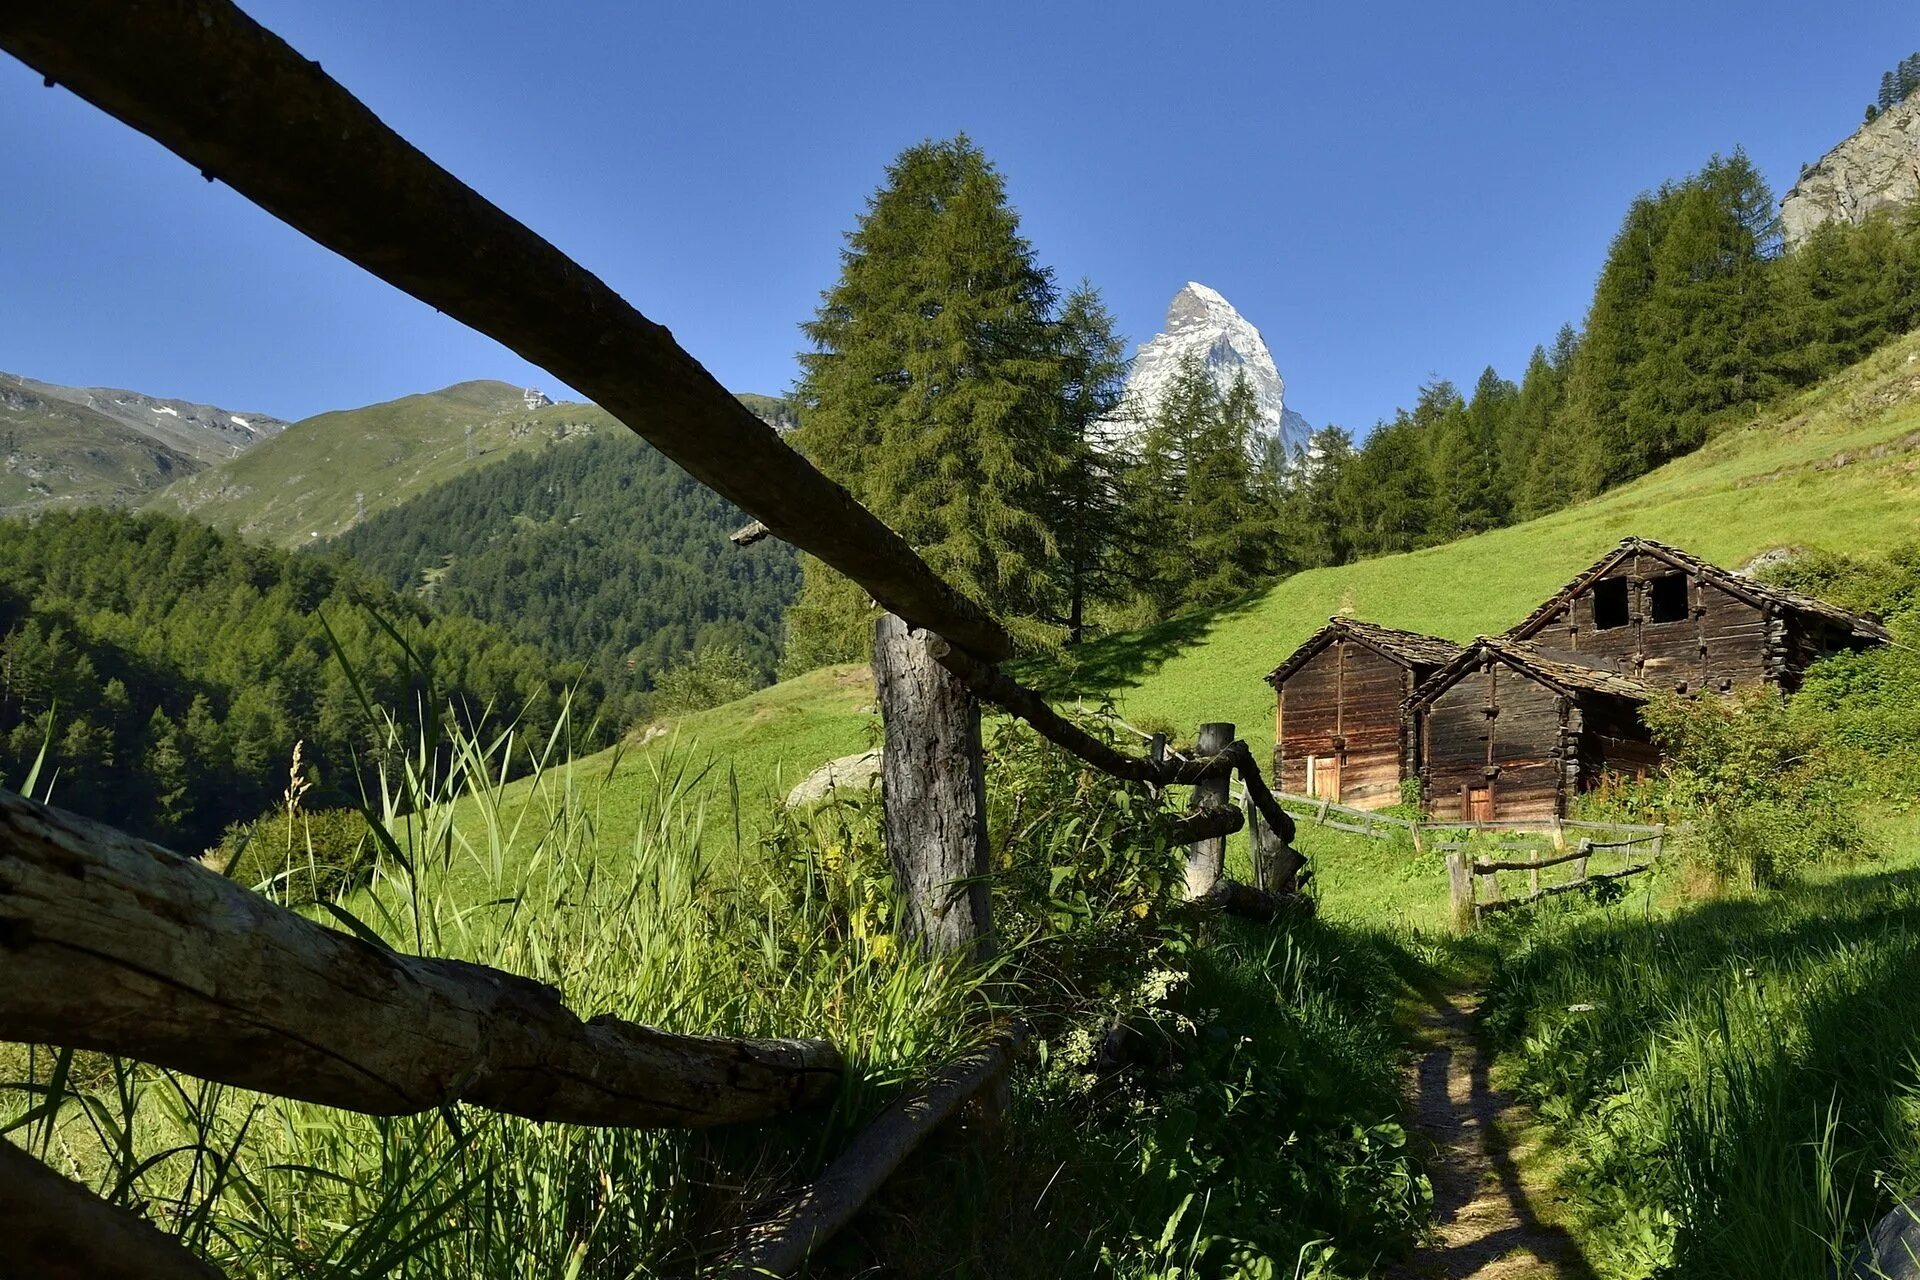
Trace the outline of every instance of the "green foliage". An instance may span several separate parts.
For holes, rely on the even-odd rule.
[[[736,644],[722,642],[705,645],[677,662],[658,677],[652,708],[656,715],[673,716],[717,706],[745,696],[761,683],[760,674],[741,647]]]
[[[1827,658],[1810,669],[1791,703],[1794,719],[1841,762],[1855,791],[1882,805],[1904,810],[1920,805],[1920,544],[1906,543],[1877,556],[1815,552],[1795,557],[1768,570],[1770,579],[1856,610],[1881,614],[1893,635],[1893,643]]]
[[[1153,616],[1227,601],[1272,578],[1288,564],[1280,540],[1274,476],[1254,456],[1254,433],[1258,425],[1258,406],[1244,377],[1223,392],[1199,360],[1189,360],[1179,368],[1152,418],[1144,424],[1137,462],[1126,470],[1127,511],[1139,549],[1134,556],[1135,588]]]
[[[282,804],[253,820],[231,825],[205,859],[236,882],[260,890],[292,907],[331,900],[366,883],[373,873],[375,844],[364,815],[357,809],[290,809]]]
[[[585,665],[607,693],[610,718],[626,723],[649,709],[646,693],[663,672],[699,648],[726,647],[743,653],[762,684],[776,666],[781,613],[799,588],[796,555],[787,544],[771,539],[743,551],[726,540],[746,517],[623,427],[508,457],[372,516],[327,544],[402,590],[415,591],[443,609],[497,624],[522,642]]]
[[[1920,1147],[1913,1138],[1919,1088],[1912,1028],[1920,1018],[1920,988],[1911,979],[1920,958],[1920,895],[1911,868],[1825,878],[1764,895],[1717,898],[1652,920],[1636,912],[1549,911],[1501,940],[1486,1004],[1486,1023],[1520,1092],[1534,1102],[1566,1156],[1560,1192],[1574,1208],[1586,1253],[1601,1275],[1721,1278],[1845,1274],[1846,1261],[1883,1212],[1920,1190]]]
[[[1006,199],[1004,180],[965,136],[910,147],[896,158],[846,242],[840,276],[805,329],[814,349],[802,353],[794,444],[911,543],[944,578],[1034,636],[1084,624],[1085,604],[1111,591],[1113,467],[1091,427],[1117,403],[1123,364],[1110,317],[1087,285],[1061,301],[1050,271],[1038,264]],[[864,597],[833,586],[825,570],[808,569],[801,601],[789,615],[789,645],[800,661],[844,660],[863,655],[870,641]]]
[[[1781,884],[1820,864],[1848,859],[1862,851],[1863,835],[1848,795],[1846,775],[1815,736],[1792,716],[1785,702],[1770,688],[1747,688],[1728,698],[1658,695],[1642,709],[1642,716],[1666,758],[1661,801],[1670,814],[1694,823],[1688,844],[1703,864],[1722,877],[1740,876],[1755,886]]]
[[[281,793],[293,744],[304,739],[316,768],[314,806],[335,807],[359,801],[362,770],[380,762],[354,753],[370,730],[362,695],[384,706],[447,699],[476,717],[487,707],[520,714],[529,733],[547,733],[557,722],[562,698],[584,673],[471,618],[449,616],[393,593],[354,568],[329,559],[253,546],[202,525],[161,516],[85,510],[45,515],[32,524],[0,521],[0,775],[17,777],[47,744],[49,772],[57,771],[64,805],[191,852],[211,845],[230,824],[259,814]],[[583,716],[597,711],[597,696],[590,687],[577,695]],[[335,659],[335,642],[358,674],[359,688]]]

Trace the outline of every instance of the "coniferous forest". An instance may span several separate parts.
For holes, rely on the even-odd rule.
[[[623,428],[508,459],[435,488],[393,509],[374,515],[332,542],[331,547],[402,591],[417,592],[444,611],[486,620],[558,659],[583,663],[606,693],[606,714],[616,723],[627,724],[651,711],[650,694],[661,675],[699,650],[724,646],[742,653],[762,684],[777,664],[781,613],[798,587],[797,557],[785,544],[771,539],[744,551],[726,541],[745,516]]]
[[[483,712],[518,716],[530,735],[550,732],[571,688],[577,725],[593,723],[600,697],[581,664],[566,662],[473,618],[443,613],[388,589],[367,573],[338,559],[258,546],[194,522],[160,516],[84,510],[0,523],[0,779],[18,787],[45,748],[42,773],[64,806],[184,850],[205,849],[230,825],[274,807],[287,784],[291,751],[301,741],[313,807],[358,804],[366,744],[380,738],[367,706],[401,712],[429,698],[478,722]]]

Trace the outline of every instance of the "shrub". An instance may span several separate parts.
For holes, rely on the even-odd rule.
[[[707,644],[678,661],[658,677],[652,703],[654,714],[662,716],[681,715],[705,709],[738,699],[753,691],[760,683],[758,673],[742,647],[732,641]]]
[[[371,878],[376,851],[365,818],[358,810],[339,808],[305,811],[276,807],[252,821],[232,824],[206,859],[240,884],[261,889],[288,905],[299,906],[333,898]]]
[[[1847,795],[1847,775],[1824,745],[1771,690],[1754,688],[1727,699],[1659,696],[1643,708],[1643,717],[1668,760],[1660,801],[1672,817],[1692,820],[1691,849],[1719,877],[1742,876],[1756,887],[1787,882],[1811,866],[1859,853],[1864,837]]]

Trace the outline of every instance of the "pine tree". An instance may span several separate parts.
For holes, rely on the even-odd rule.
[[[1066,298],[1056,329],[1061,353],[1059,444],[1066,460],[1050,496],[1048,519],[1057,553],[1058,592],[1065,597],[1066,642],[1078,643],[1085,634],[1089,605],[1120,602],[1129,594],[1132,530],[1124,499],[1123,433],[1111,421],[1121,403],[1128,366],[1124,343],[1116,334],[1111,316],[1090,284],[1084,282]]]
[[[1003,179],[977,147],[964,137],[913,146],[898,156],[847,239],[840,276],[805,329],[814,349],[801,355],[796,445],[918,549],[937,573],[1009,620],[1057,615],[1053,512],[1055,489],[1071,460],[1061,441],[1061,366],[1052,275],[1038,264],[1006,199]],[[867,613],[855,593],[826,586],[823,571],[809,564],[801,601],[788,618],[790,643],[803,651],[857,653],[864,647]]]
[[[1876,102],[1879,111],[1884,112],[1905,96],[1899,91],[1899,87],[1894,71],[1887,71],[1882,74],[1879,92]]]

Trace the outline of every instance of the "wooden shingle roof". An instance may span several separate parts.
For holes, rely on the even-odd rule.
[[[1343,616],[1334,616],[1266,676],[1266,682],[1276,687],[1335,638],[1343,636],[1356,640],[1395,662],[1418,671],[1427,671],[1451,661],[1463,652],[1462,646],[1439,637],[1394,628]]]
[[[1890,634],[1881,619],[1869,614],[1857,614],[1832,604],[1790,589],[1763,583],[1721,567],[1681,549],[1647,538],[1629,537],[1544,602],[1505,635],[1523,641],[1535,634],[1551,615],[1613,567],[1622,557],[1638,553],[1652,556],[1679,570],[1696,576],[1764,611],[1792,611],[1846,628],[1856,638],[1880,642],[1890,640]]]
[[[1490,661],[1498,661],[1532,675],[1568,694],[1584,692],[1603,695],[1638,705],[1647,701],[1652,691],[1640,681],[1608,668],[1589,664],[1575,653],[1549,649],[1508,637],[1483,636],[1461,650],[1459,656],[1430,675],[1411,695],[1410,702],[1424,705],[1469,672]]]

